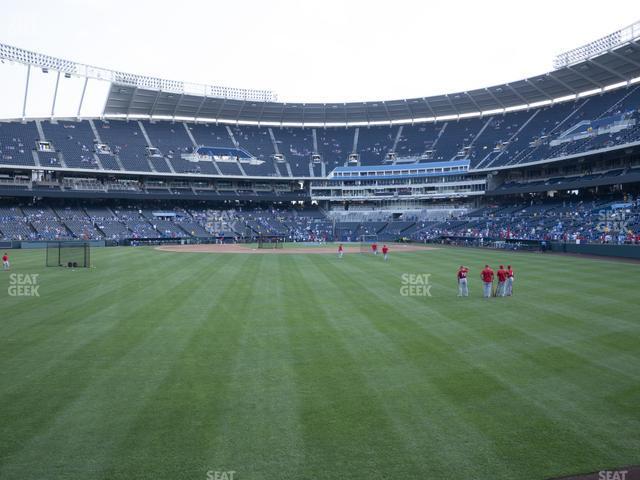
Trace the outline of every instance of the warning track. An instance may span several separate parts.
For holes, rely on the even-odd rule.
[[[253,254],[283,254],[287,255],[296,254],[337,254],[337,244],[333,246],[303,247],[305,246],[287,246],[281,249],[259,249],[252,245],[240,244],[201,244],[197,245],[166,245],[156,247],[156,250],[168,252],[188,253]],[[390,249],[390,254],[414,252],[419,251],[435,250],[438,248],[429,246],[406,244],[388,244]],[[344,248],[345,254],[354,253],[358,253],[360,249],[359,245],[346,245],[345,243]]]

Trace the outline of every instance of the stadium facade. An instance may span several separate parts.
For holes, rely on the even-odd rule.
[[[0,193],[2,204],[0,235],[4,240],[47,240],[69,238],[115,239],[158,238],[250,237],[268,232],[291,233],[297,224],[314,225],[312,237],[348,239],[369,231],[421,240],[444,228],[427,222],[446,217],[448,234],[452,216],[464,216],[502,200],[528,209],[533,203],[563,199],[549,211],[566,210],[567,194],[595,193],[605,200],[597,205],[625,205],[627,213],[635,213],[633,202],[626,201],[637,195],[640,176],[640,22],[557,57],[551,72],[513,82],[467,91],[421,98],[353,103],[282,103],[272,91],[229,88],[160,79],[89,66],[0,44],[0,60],[12,68],[21,68],[25,75],[15,114],[0,123]],[[47,100],[37,97],[51,115],[30,116],[35,75],[49,75],[54,85]],[[354,211],[392,212],[394,223],[385,218],[382,226],[343,226]],[[58,108],[66,80],[77,85],[75,115],[59,115]],[[246,209],[296,205],[301,207],[287,219],[269,220]],[[84,116],[84,103],[96,84],[103,93],[101,112]],[[467,216],[464,231],[482,230],[480,223]],[[527,221],[521,236],[548,235],[550,228],[529,234]],[[204,220],[213,207],[219,217]],[[235,208],[233,219],[220,212]]]

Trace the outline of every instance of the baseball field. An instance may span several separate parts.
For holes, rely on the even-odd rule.
[[[168,252],[142,247],[93,249],[91,269],[45,268],[43,251],[11,251],[12,270],[0,275],[0,478],[4,480],[51,479],[198,479],[543,479],[640,464],[640,303],[638,292],[640,265],[557,255],[447,248],[409,252],[392,251],[389,260],[349,251],[342,260],[334,254],[269,254]],[[516,274],[514,297],[481,299],[480,271],[485,265],[513,264]],[[456,270],[461,263],[469,267],[470,298],[456,298]]]

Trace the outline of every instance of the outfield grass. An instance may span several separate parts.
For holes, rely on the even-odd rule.
[[[9,273],[0,272],[0,477],[4,479],[206,479],[208,471],[236,471],[234,479],[539,479],[640,463],[640,321],[637,283],[640,266],[560,256],[459,249],[397,254],[386,263],[369,255],[265,255],[169,253],[146,248],[111,248],[92,251],[95,268],[75,271],[44,267],[44,252],[12,251],[13,273],[39,273],[39,297],[9,297]],[[485,263],[513,263],[517,276],[514,298],[480,299],[479,271]],[[402,273],[431,274],[431,296],[401,296]],[[470,266],[471,298],[456,298],[455,270],[461,262]]]

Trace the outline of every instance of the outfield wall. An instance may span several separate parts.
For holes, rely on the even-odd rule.
[[[611,257],[618,257],[640,259],[640,246],[636,245],[622,245],[600,244],[581,244],[554,242],[551,245],[551,250],[555,252],[577,254],[593,255]]]
[[[14,248],[30,249],[35,249],[46,248],[48,243],[55,243],[56,241],[24,241],[20,242],[13,242],[19,244],[20,247],[14,246]],[[92,247],[105,247],[105,240],[91,240],[89,241],[78,241],[75,243],[81,244],[88,243]],[[72,243],[72,241],[63,242],[61,243]]]

